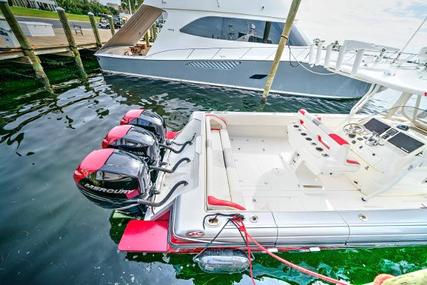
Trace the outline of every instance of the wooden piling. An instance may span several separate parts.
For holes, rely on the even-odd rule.
[[[115,32],[115,30],[113,18],[111,15],[106,16],[108,17],[108,19],[109,23],[112,36],[114,36]]]
[[[92,12],[89,12],[88,14],[93,31],[95,38],[97,47],[101,47],[102,45],[100,37],[96,23],[94,15]]]
[[[60,7],[56,8],[61,23],[63,27],[69,46],[70,49],[72,53],[76,64],[79,70],[79,74],[83,79],[87,79],[87,75],[84,69],[84,68],[76,43],[67,18],[64,9]]]
[[[145,44],[146,42],[147,47],[150,47],[149,36],[148,30],[147,30],[144,36]]]
[[[35,54],[33,49],[31,45],[22,30],[13,14],[8,4],[8,0],[0,0],[0,9],[15,36],[20,44],[21,48],[22,48],[23,52],[28,59],[31,64],[34,71],[36,75],[42,82],[46,90],[50,93],[54,93],[49,80],[41,64],[39,57]]]
[[[265,83],[264,91],[262,97],[262,101],[266,101],[268,95],[269,95],[277,70],[279,66],[284,49],[288,41],[289,35],[295,18],[300,4],[301,0],[293,0],[287,16],[285,26],[282,32],[281,36],[272,66]]]
[[[156,21],[153,25],[153,42],[156,40],[158,31],[157,28],[157,24]]]
[[[156,22],[153,22],[155,23],[151,26],[150,31],[150,41],[153,42],[156,40],[157,35],[157,31]]]

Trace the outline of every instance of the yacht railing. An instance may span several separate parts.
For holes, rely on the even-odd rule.
[[[399,50],[373,49],[364,48],[356,49],[347,49],[342,46],[336,47],[331,44],[326,46],[321,45],[303,46],[290,46],[288,52],[283,56],[282,60],[288,59],[291,61],[298,61],[303,63],[307,63],[311,65],[321,65],[329,69],[339,70],[346,65],[352,65],[352,74],[357,73],[361,64],[374,63],[389,63],[398,66],[406,63],[413,64],[422,64],[417,59],[417,54],[408,52],[400,53],[398,61],[395,57],[399,54]],[[277,47],[273,47],[229,47],[207,48],[190,48],[170,49],[156,52],[146,55],[145,58],[158,58],[169,53],[174,54],[175,59],[190,60],[193,54],[198,51],[212,51],[212,55],[199,57],[198,60],[244,60],[242,59],[272,60]],[[233,58],[226,56],[221,57],[222,52],[241,50],[241,54]],[[177,56],[176,52],[182,51],[182,54]],[[248,58],[248,54],[253,55]]]
[[[252,51],[258,51],[256,50],[263,51],[268,50],[272,51],[265,57],[258,59],[268,60],[273,58],[277,47],[220,47],[218,48],[186,48],[170,49],[151,53],[145,56],[145,58],[152,58],[169,53],[174,53],[178,51],[182,51],[185,55],[180,59],[188,60],[192,56],[195,51],[201,51],[205,50],[206,51],[210,50],[214,51],[213,55],[206,57],[202,57],[197,59],[203,60],[207,60],[222,59],[220,58],[215,58],[223,51],[238,50],[242,50],[242,54],[232,60],[239,60],[244,59],[245,56]],[[308,52],[310,48],[309,46],[293,46],[290,48],[297,50],[305,50]],[[224,60],[228,60],[225,57]]]

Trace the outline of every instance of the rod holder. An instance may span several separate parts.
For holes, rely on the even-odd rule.
[[[345,49],[344,45],[339,48],[339,52],[338,57],[336,63],[336,70],[340,70],[341,67],[344,59]]]
[[[333,44],[329,44],[326,49],[326,53],[324,61],[324,65],[327,69],[329,66],[330,62],[330,58],[332,50]]]
[[[319,41],[319,42],[317,46],[316,54],[315,65],[320,65],[321,58],[323,46],[322,45],[322,41]]]
[[[355,59],[353,65],[352,69],[351,74],[354,75],[357,73],[362,62],[363,57],[365,49],[360,49],[358,50],[357,50]]]
[[[310,47],[309,55],[309,59],[308,63],[311,65],[314,64],[315,58],[315,44],[312,44]]]

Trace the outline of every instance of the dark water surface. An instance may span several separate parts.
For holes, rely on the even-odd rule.
[[[356,101],[334,101],[289,97],[271,97],[264,108],[260,107],[258,93],[127,78],[95,74],[86,86],[79,86],[78,82],[65,82],[57,96],[49,96],[39,93],[0,97],[0,284],[248,284],[250,280],[247,274],[221,275],[209,275],[202,272],[193,264],[191,256],[126,254],[118,252],[116,243],[125,224],[118,222],[110,222],[110,211],[96,207],[82,196],[75,187],[72,178],[72,172],[81,159],[92,150],[99,147],[102,138],[107,131],[114,126],[128,109],[141,106],[156,111],[166,119],[169,128],[176,129],[183,127],[191,113],[196,110],[265,111],[293,112],[303,107],[313,112],[330,113],[347,113]],[[369,282],[380,272],[399,274],[427,267],[427,247],[406,247],[408,248],[325,251],[314,253],[288,253],[283,256],[299,264],[331,276],[348,279],[357,284]],[[257,254],[254,271],[258,284],[312,284],[315,280],[288,269],[265,255]],[[368,112],[381,109],[388,101],[379,97],[369,105]]]

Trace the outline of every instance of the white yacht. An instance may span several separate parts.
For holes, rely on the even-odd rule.
[[[193,0],[146,0],[142,6],[123,27],[96,54],[102,69],[106,72],[161,79],[246,89],[253,90],[262,90],[273,60],[285,21],[284,16],[288,10],[291,1],[280,1],[270,0],[250,1],[236,0],[232,1],[214,0],[197,1]],[[296,23],[291,32],[287,49],[283,56],[271,91],[276,93],[329,98],[357,98],[372,92],[373,84],[341,74],[337,74],[320,65],[310,62],[313,46]],[[162,27],[152,46],[141,42],[142,37],[159,18],[162,18]]]

